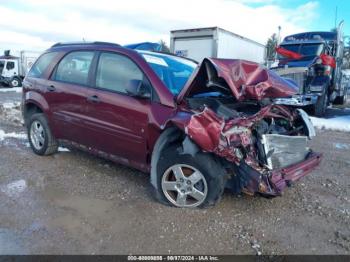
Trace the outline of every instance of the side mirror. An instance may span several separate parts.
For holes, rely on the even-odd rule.
[[[127,94],[128,94],[131,96],[142,98],[149,98],[151,97],[150,90],[147,89],[144,84],[142,80],[139,80],[134,79],[130,80],[126,89]]]

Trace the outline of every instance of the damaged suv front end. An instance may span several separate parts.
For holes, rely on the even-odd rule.
[[[308,140],[315,136],[315,131],[307,114],[303,110],[272,103],[275,98],[291,96],[295,93],[294,87],[274,73],[265,69],[254,63],[240,60],[218,59],[205,59],[177,98],[181,110],[187,112],[190,116],[179,125],[190,139],[184,141],[191,146],[184,145],[184,150],[195,147],[199,150],[212,153],[219,158],[230,176],[225,185],[235,193],[243,192],[251,195],[258,193],[268,196],[280,195],[283,189],[312,171],[321,161],[321,154],[313,152],[308,146]]]

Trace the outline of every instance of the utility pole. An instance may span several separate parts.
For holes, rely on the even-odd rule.
[[[275,47],[279,46],[280,42],[281,44],[281,27],[279,24],[278,29],[277,42],[277,46]],[[276,51],[275,54],[275,62],[277,60],[277,56],[278,56]]]
[[[337,28],[337,7],[336,5],[335,12],[335,28]]]
[[[279,45],[281,41],[281,26],[278,26],[278,32],[277,45]]]

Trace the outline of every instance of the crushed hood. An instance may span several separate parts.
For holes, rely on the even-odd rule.
[[[194,73],[178,96],[176,101],[181,102],[185,97],[197,95],[208,92],[212,92],[220,90],[231,93],[238,101],[247,100],[260,100],[264,98],[272,98],[289,97],[297,93],[295,86],[285,80],[272,71],[265,68],[256,63],[243,60],[206,58],[203,61]]]

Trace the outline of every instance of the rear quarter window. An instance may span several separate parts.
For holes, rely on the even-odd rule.
[[[46,53],[40,56],[38,59],[31,68],[29,72],[28,73],[28,77],[41,78],[46,69],[50,64],[54,58],[56,56],[57,52],[49,52],[51,53]]]

